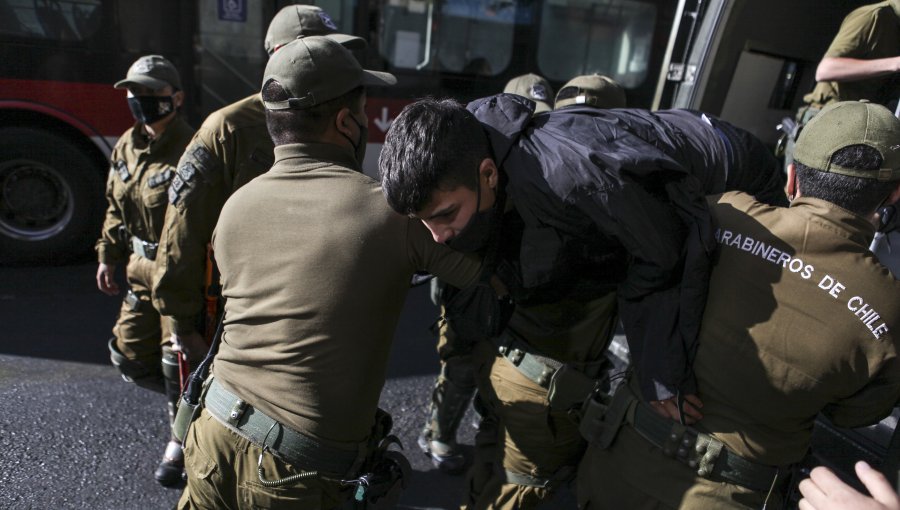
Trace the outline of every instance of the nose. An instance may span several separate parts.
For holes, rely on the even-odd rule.
[[[439,243],[444,244],[450,239],[455,236],[451,228],[433,228],[429,227],[429,229],[435,242]]]

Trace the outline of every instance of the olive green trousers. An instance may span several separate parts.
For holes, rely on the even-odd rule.
[[[258,509],[320,510],[337,508],[352,497],[352,487],[342,487],[339,483],[314,477],[286,487],[266,487],[259,480],[257,463],[262,449],[224,426],[204,409],[190,427],[184,443],[185,468],[187,475],[187,484],[177,506],[178,510],[195,509],[214,509],[219,510]],[[300,470],[266,452],[262,457],[262,467],[267,479],[278,479],[297,474]]]

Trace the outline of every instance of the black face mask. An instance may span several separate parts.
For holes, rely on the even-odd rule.
[[[499,221],[498,202],[488,210],[480,211],[480,194],[481,186],[479,181],[476,206],[476,210],[464,228],[455,236],[445,242],[448,246],[457,251],[469,253],[479,251],[485,247],[494,229],[494,225]]]
[[[357,126],[360,132],[358,142],[354,143],[352,139],[342,132],[340,132],[351,144],[354,149],[355,158],[361,171],[366,150],[368,130],[367,126],[357,121],[354,115],[351,112],[350,117]]]
[[[151,124],[167,116],[175,111],[173,97],[147,96],[134,96],[127,98],[128,104],[134,118],[139,122],[146,124]]]

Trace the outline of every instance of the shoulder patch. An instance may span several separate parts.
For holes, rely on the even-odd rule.
[[[152,176],[148,180],[148,185],[151,189],[167,183],[171,180],[174,175],[172,168],[167,168],[167,169]]]
[[[113,168],[119,177],[122,182],[126,182],[130,179],[131,175],[127,165],[124,160],[118,160],[113,163]]]
[[[186,150],[179,163],[169,188],[169,202],[173,205],[183,205],[201,185],[197,179],[201,179],[207,183],[213,183],[222,177],[217,173],[221,163],[202,143],[193,143]]]

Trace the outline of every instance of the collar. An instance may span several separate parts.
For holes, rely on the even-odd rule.
[[[143,131],[143,124],[139,122],[135,123],[132,130],[131,137],[132,144],[136,150],[154,152],[164,151],[169,146],[173,144],[175,139],[180,138],[180,133],[191,128],[180,114],[176,114],[176,116],[169,124],[158,138],[152,139]]]
[[[815,198],[802,196],[790,202],[790,210],[801,214],[808,219],[822,223],[831,228],[847,234],[849,239],[863,245],[868,246],[875,234],[875,228],[869,220],[861,216],[846,210],[830,202]]]
[[[335,144],[316,142],[304,142],[276,146],[274,152],[276,165],[282,161],[293,160],[291,165],[314,163],[321,167],[323,163],[343,167],[358,172],[362,171],[355,159],[354,153],[349,149]]]

